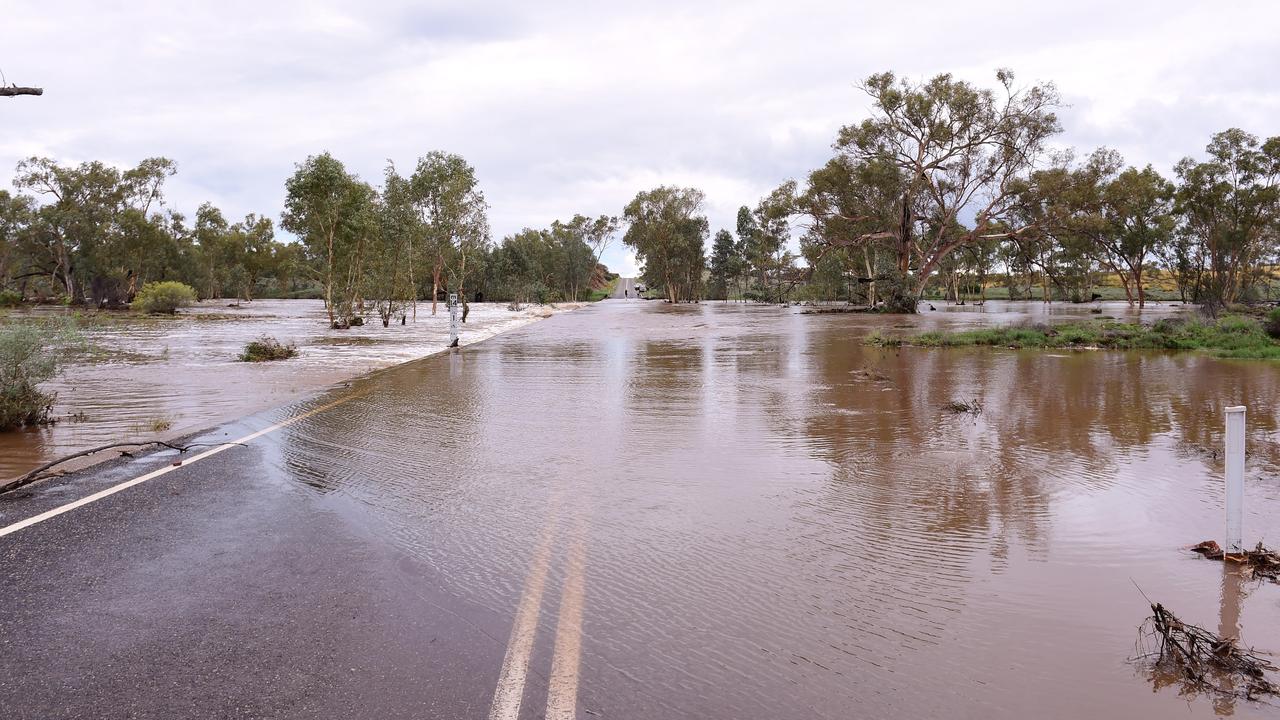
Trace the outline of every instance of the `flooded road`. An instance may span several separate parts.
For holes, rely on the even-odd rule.
[[[0,434],[0,480],[20,475],[42,463],[76,451],[118,441],[170,438],[300,398],[338,382],[442,350],[448,343],[448,312],[441,303],[439,314],[431,316],[429,302],[419,306],[416,321],[384,328],[375,316],[369,325],[343,330],[328,330],[323,303],[317,300],[260,300],[232,305],[225,301],[206,301],[173,317],[88,312],[79,322],[93,350],[89,357],[71,363],[46,387],[59,395],[53,411],[58,424]],[[473,303],[461,340],[468,344],[575,305],[533,307],[511,312],[503,303]],[[298,346],[299,356],[286,362],[242,363],[236,359],[247,343],[265,334]],[[72,316],[63,308],[43,307],[13,312],[13,318]]]
[[[1037,304],[941,310],[914,318],[802,314],[796,309],[713,303],[676,307],[655,302],[607,301],[355,383],[350,390],[269,416],[290,424],[217,457],[199,486],[215,488],[218,477],[258,478],[295,513],[352,525],[365,547],[397,557],[391,586],[449,599],[383,613],[398,622],[446,605],[455,625],[478,628],[487,638],[459,681],[447,661],[421,667],[422,682],[387,689],[381,702],[421,702],[447,717],[774,718],[920,717],[1013,718],[1268,717],[1275,708],[1158,689],[1132,664],[1137,627],[1150,612],[1140,591],[1200,626],[1236,630],[1259,651],[1280,651],[1280,586],[1242,583],[1182,548],[1222,534],[1222,408],[1240,403],[1249,407],[1245,542],[1280,539],[1280,366],[1155,352],[1064,352],[866,347],[859,339],[874,329],[1007,322],[1021,314],[1067,317]],[[426,700],[469,684],[492,705],[451,707]],[[393,667],[376,654],[340,662],[373,675]],[[981,413],[955,415],[942,408],[952,400],[979,401]],[[362,686],[335,680],[323,692],[356,693]],[[341,573],[346,560],[338,556],[323,573]],[[337,396],[338,407],[300,416]]]

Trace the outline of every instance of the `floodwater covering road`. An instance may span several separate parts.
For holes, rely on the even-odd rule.
[[[1221,361],[1194,354],[867,348],[859,339],[873,328],[975,324],[1053,312],[1035,304],[901,317],[801,314],[794,309],[732,304],[688,305],[607,301],[452,352],[402,365],[315,399],[218,429],[211,442],[266,433],[179,468],[163,453],[0,495],[0,529],[154,469],[167,473],[0,537],[0,707],[16,718],[84,717],[829,718],[863,717],[1090,718],[1269,716],[1275,708],[1160,689],[1130,663],[1148,595],[1197,625],[1235,631],[1259,650],[1280,651],[1280,587],[1240,582],[1182,548],[1222,533],[1222,407],[1249,406],[1245,541],[1280,538],[1279,368],[1269,363]],[[980,414],[948,414],[946,402],[979,399]]]
[[[431,316],[429,303],[420,303],[414,320],[384,328],[374,315],[368,325],[342,330],[329,330],[323,303],[318,300],[261,300],[230,305],[225,301],[206,301],[173,317],[120,313],[88,314],[84,336],[99,351],[88,358],[71,362],[46,388],[58,394],[53,413],[58,423],[0,434],[0,481],[21,475],[43,463],[85,449],[114,442],[171,438],[305,397],[323,388],[374,370],[440,351],[448,344],[448,312],[441,303],[439,315]],[[473,303],[460,340],[464,345],[577,306],[527,306],[515,312],[504,303]],[[265,334],[298,347],[299,356],[286,362],[248,363],[236,361],[246,343]],[[71,316],[67,308],[41,307],[13,311],[14,318]]]

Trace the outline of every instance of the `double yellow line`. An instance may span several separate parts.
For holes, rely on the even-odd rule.
[[[586,526],[584,516],[580,515],[574,527],[567,552],[565,579],[560,600],[545,716],[548,720],[571,720],[575,718],[580,669],[583,611],[585,598]],[[559,524],[558,513],[553,509],[531,561],[502,665],[489,716],[490,720],[518,720],[547,579]]]

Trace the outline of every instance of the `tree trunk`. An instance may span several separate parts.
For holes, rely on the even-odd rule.
[[[437,312],[437,301],[439,290],[441,271],[441,264],[438,260],[433,269],[433,280],[432,305],[431,314],[434,316]]]

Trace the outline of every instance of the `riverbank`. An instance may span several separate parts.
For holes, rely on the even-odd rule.
[[[1162,319],[1150,324],[1117,321],[1113,318],[1078,320],[1050,325],[1041,323],[953,331],[933,330],[912,335],[888,334],[878,331],[866,336],[866,344],[884,347],[910,346],[933,347],[989,346],[994,347],[1056,349],[1115,349],[1124,350],[1145,349],[1202,351],[1218,357],[1245,359],[1280,359],[1280,344],[1268,333],[1280,329],[1280,319],[1268,320],[1245,316],[1230,316],[1215,320],[1204,320],[1184,316]]]
[[[0,433],[0,480],[19,476],[46,461],[110,442],[168,440],[253,412],[284,404],[366,373],[438,352],[447,345],[449,319],[442,304],[434,317],[428,304],[419,305],[416,320],[384,328],[378,323],[342,330],[327,329],[322,302],[312,300],[263,300],[250,303],[204,302],[173,317],[89,312],[76,320],[93,351],[70,361],[44,389],[57,393],[53,425]],[[464,346],[578,307],[583,304],[531,305],[514,312],[501,303],[475,303],[460,336]],[[245,363],[236,359],[247,343],[265,334],[298,347],[298,357],[279,362]],[[0,323],[75,315],[66,308],[45,306],[8,311]]]

